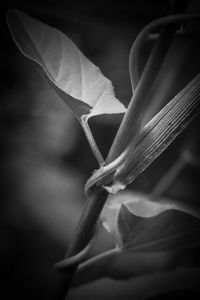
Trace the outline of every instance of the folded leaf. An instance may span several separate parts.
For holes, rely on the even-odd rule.
[[[58,30],[47,25],[33,18],[18,10],[14,9],[9,11],[7,15],[7,22],[13,38],[18,47],[23,54],[41,67],[44,75],[49,83],[79,118],[83,115],[87,115],[87,118],[101,114],[106,114],[121,113],[125,111],[125,107],[115,98],[113,87],[111,81],[104,77],[99,68],[86,58],[74,43],[68,37]]]

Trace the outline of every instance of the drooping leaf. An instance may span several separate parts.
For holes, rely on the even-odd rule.
[[[33,18],[18,10],[14,9],[9,11],[7,15],[7,22],[13,38],[20,51],[27,57],[37,64],[50,85],[60,96],[79,118],[83,115],[87,115],[87,118],[97,115],[119,113],[125,112],[125,108],[115,97],[113,86],[110,80],[103,76],[99,68],[86,58],[74,43],[64,34],[60,31],[41,22]]]

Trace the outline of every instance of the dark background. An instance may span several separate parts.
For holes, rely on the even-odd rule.
[[[1,149],[0,164],[1,168],[0,237],[0,267],[2,299],[11,299],[15,297],[21,299],[47,299],[48,286],[51,281],[51,273],[52,265],[63,256],[66,247],[72,236],[85,202],[83,187],[85,182],[97,165],[78,122],[63,102],[51,91],[26,58],[21,55],[12,40],[5,21],[6,11],[12,7],[20,9],[38,19],[65,32],[94,63],[100,67],[104,75],[111,79],[115,88],[117,98],[127,105],[131,97],[131,88],[128,70],[128,58],[131,45],[135,37],[141,28],[154,19],[167,15],[170,9],[170,1],[148,0],[126,1],[117,2],[110,1],[40,1],[1,1],[1,97],[0,101],[1,127]],[[174,96],[200,71],[200,60],[199,33],[184,39],[178,39],[173,43],[151,97],[154,97],[156,87],[160,88],[157,98],[161,99],[161,107]],[[189,149],[195,157],[199,156],[198,138],[199,118],[197,118],[166,152],[149,167],[129,188],[149,193],[162,175],[178,158],[185,149]],[[189,165],[166,195],[182,201],[189,198],[195,208],[199,209],[198,200],[199,170]],[[102,153],[106,156],[122,116],[101,116],[91,120],[91,125]],[[141,70],[152,46],[151,42],[147,43],[141,53]],[[188,1],[186,12],[195,12],[200,10],[199,1]],[[150,106],[145,114],[148,120],[155,112]],[[100,243],[97,251],[101,251],[105,246]],[[104,243],[109,245],[108,237],[104,237]],[[172,295],[161,299],[172,299]]]

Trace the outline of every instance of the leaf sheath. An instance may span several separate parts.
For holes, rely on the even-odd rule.
[[[123,165],[118,168],[114,180],[119,183],[124,187],[132,181],[160,155],[194,118],[200,111],[200,74],[198,74],[183,90],[160,111],[144,128],[135,151],[130,147],[126,160]]]

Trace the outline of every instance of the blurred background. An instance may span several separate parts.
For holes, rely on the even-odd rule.
[[[11,299],[15,297],[21,299],[48,299],[48,287],[50,283],[53,264],[64,256],[66,247],[73,235],[74,230],[86,201],[83,188],[86,180],[98,166],[93,156],[80,126],[70,110],[55,93],[51,90],[25,57],[23,57],[13,42],[5,21],[6,11],[13,6],[44,22],[61,30],[69,36],[89,59],[99,67],[105,76],[112,80],[117,98],[127,106],[132,95],[128,69],[128,59],[130,47],[140,29],[152,20],[168,14],[170,7],[170,0],[138,0],[117,2],[113,1],[66,1],[40,0],[17,1],[1,1],[1,96],[0,100],[1,128],[1,153],[0,160],[1,174],[0,229],[0,270],[2,299]],[[157,105],[148,107],[145,116],[145,121],[149,120],[155,112],[177,94],[200,70],[200,52],[199,33],[195,32],[185,37],[177,37],[172,44],[156,82],[151,91],[151,98],[157,99]],[[199,118],[197,118],[179,138],[171,145],[167,151],[130,185],[129,189],[150,193],[159,179],[184,151],[189,151],[195,159],[199,157],[198,135]],[[199,169],[193,166],[187,166],[166,196],[182,201],[190,200],[194,208],[199,209],[198,199]],[[106,156],[120,122],[122,115],[92,117],[90,124],[102,154]],[[147,42],[143,48],[140,59],[141,70],[152,47],[152,42]],[[95,251],[99,252],[112,244],[104,232],[101,241]],[[191,12],[200,11],[200,4],[198,0],[188,1],[186,11]]]

